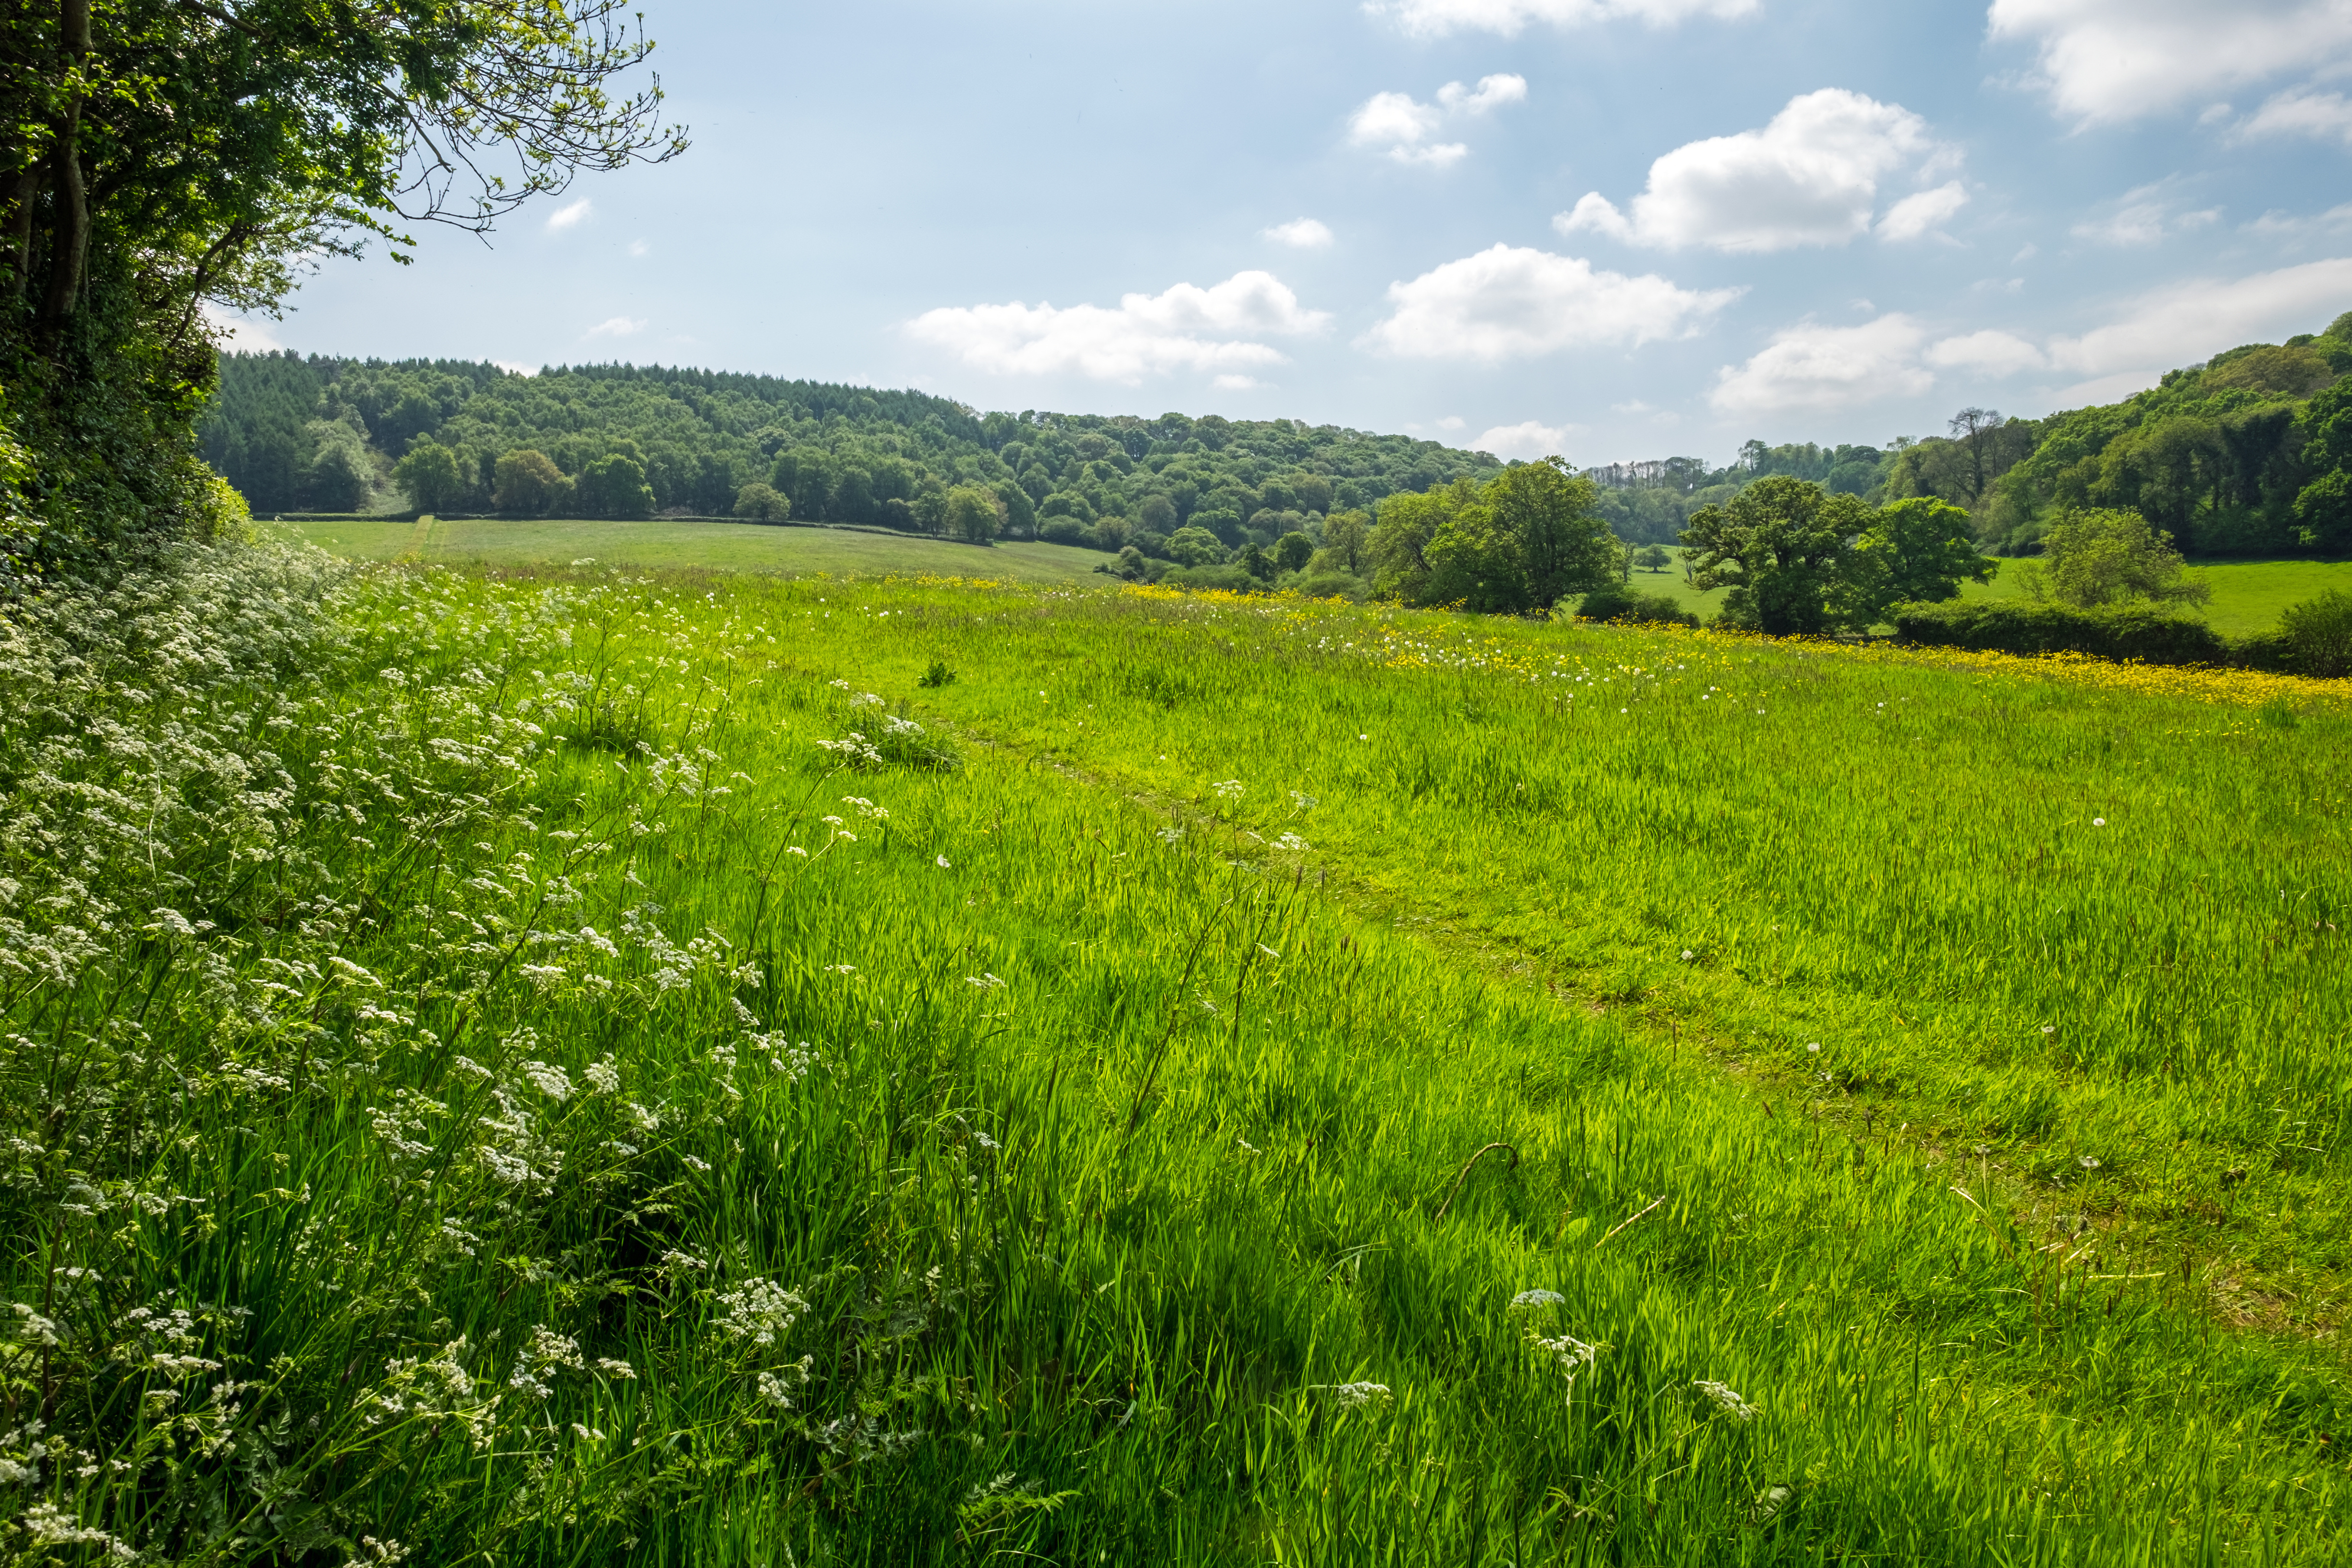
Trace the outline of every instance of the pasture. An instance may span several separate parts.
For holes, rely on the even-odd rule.
[[[2352,1403],[2340,1347],[2352,1047],[2344,691],[2291,679],[1822,647],[1138,589],[580,570],[346,576],[311,558],[155,588],[186,632],[140,656],[94,619],[69,691],[29,655],[13,663],[8,756],[32,756],[59,704],[81,704],[87,752],[46,752],[45,846],[5,867],[29,912],[74,878],[121,911],[74,928],[100,950],[70,986],[10,984],[5,1069],[42,1090],[9,1158],[99,1195],[93,1213],[10,1263],[80,1268],[47,1368],[59,1436],[94,1456],[84,1517],[252,1542],[394,1537],[432,1560],[903,1563],[2330,1563],[2352,1537]],[[251,795],[150,787],[201,752],[261,747]],[[266,1451],[268,1474],[187,1460],[171,1489],[112,1479],[181,1443]],[[171,809],[76,816],[94,787]],[[108,1083],[179,1085],[127,1119]]]

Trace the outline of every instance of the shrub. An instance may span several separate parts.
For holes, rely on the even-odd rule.
[[[1223,563],[1175,570],[1167,573],[1162,580],[1166,584],[1198,591],[1220,590],[1239,593],[1254,593],[1262,591],[1262,585],[1238,563]]]
[[[1058,515],[1043,518],[1036,527],[1037,537],[1044,542],[1074,546],[1083,546],[1091,543],[1092,532],[1090,526],[1072,517]]]
[[[2352,595],[2333,588],[2315,597],[2292,605],[2281,615],[2279,632],[2291,652],[2297,674],[2324,678],[2340,678],[2352,674]]]
[[[1912,643],[2028,655],[2072,651],[2108,658],[2170,664],[2221,663],[2231,652],[2228,643],[2203,622],[2162,613],[2144,604],[2079,609],[2050,602],[1954,602],[1897,605],[1889,612],[1898,638]]]
[[[1326,569],[1307,572],[1284,583],[1282,586],[1303,596],[1320,599],[1339,598],[1360,602],[1368,595],[1368,586],[1361,578],[1344,571]]]
[[[1612,584],[1584,595],[1573,613],[1578,618],[1607,622],[1660,624],[1698,626],[1698,616],[1686,611],[1669,595],[1643,595],[1622,584]]]

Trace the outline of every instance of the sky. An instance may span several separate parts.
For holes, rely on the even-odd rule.
[[[277,319],[234,322],[235,342],[346,356],[493,360],[521,368],[621,360],[926,390],[987,410],[1297,418],[1586,465],[1686,454],[1726,462],[1745,439],[1871,443],[1939,433],[1963,405],[2028,416],[2116,399],[2227,347],[2322,329],[2352,302],[2352,0],[1210,0],[1135,6],[1049,0],[646,1],[656,68],[693,146],[671,163],[595,176],[511,216],[490,238],[423,229],[413,262],[326,260]]]

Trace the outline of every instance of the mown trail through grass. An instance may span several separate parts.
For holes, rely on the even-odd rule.
[[[2179,1563],[2334,1561],[2352,1520],[2341,1352],[2320,1337],[2230,1331],[2214,1309],[2231,1264],[2171,1252],[2181,1227],[2278,1248],[2263,1280],[2333,1277],[2310,1206],[2341,1169],[2342,988],[2303,911],[2340,890],[2340,819],[2323,807],[2343,719],[2311,700],[2291,726],[2189,697],[1694,640],[1322,609],[961,587],[579,574],[541,581],[393,576],[339,588],[235,576],[188,598],[181,637],[136,660],[93,628],[10,656],[17,759],[41,754],[38,832],[11,838],[11,919],[58,958],[6,990],[11,1297],[39,1323],[5,1364],[19,1504],[35,1535],[100,1531],[169,1561],[364,1561],[395,1538],[413,1562],[1153,1562]],[[201,626],[318,600],[358,633],[250,633],[236,658],[207,657]],[[43,916],[43,843],[123,914]],[[2140,974],[2162,933],[2210,953],[2200,977]],[[194,745],[270,747],[231,794]],[[2153,1213],[2210,1186],[2237,1216]]]

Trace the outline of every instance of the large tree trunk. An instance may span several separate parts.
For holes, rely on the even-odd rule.
[[[72,315],[79,296],[89,241],[89,214],[79,133],[84,97],[78,92],[59,128],[52,156],[55,193],[50,279],[42,314],[53,322]],[[61,37],[69,67],[78,71],[87,68],[91,49],[89,0],[61,0]]]

